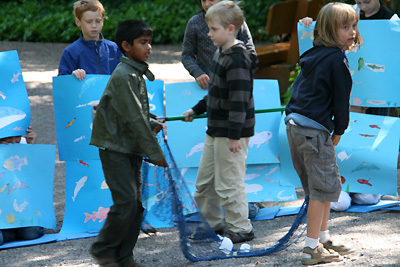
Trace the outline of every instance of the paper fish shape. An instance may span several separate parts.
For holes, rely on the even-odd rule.
[[[361,56],[358,60],[358,69],[357,70],[359,71],[363,68],[364,64],[364,60]]]
[[[263,188],[264,187],[259,184],[249,184],[245,183],[246,192],[248,193],[252,193],[257,194],[257,192],[262,190]]]
[[[382,105],[386,103],[386,101],[384,100],[368,100],[365,102],[375,105]]]
[[[306,39],[308,36],[312,41],[314,38],[313,31],[308,32],[304,30],[300,30],[301,34],[300,40],[301,39]]]
[[[353,154],[347,155],[347,154],[345,150],[342,151],[337,154],[337,156],[341,161],[342,163],[344,160],[348,160],[351,156]]]
[[[88,164],[83,161],[79,159],[77,159],[80,164],[84,166],[89,166],[89,164]]]
[[[367,179],[357,179],[357,182],[361,183],[359,184],[364,184],[370,186],[372,186],[371,182],[370,184],[369,181],[371,179],[365,180]]]
[[[76,185],[74,191],[74,196],[72,198],[73,201],[75,201],[75,199],[78,193],[82,188],[85,184],[88,178],[88,176],[86,176],[82,177],[77,183],[76,181]]]
[[[186,159],[187,159],[194,154],[200,152],[202,152],[204,148],[204,143],[197,143],[196,145],[192,147],[189,153],[190,154],[186,154]]]
[[[6,126],[11,124],[15,122],[23,119],[26,117],[26,113],[18,109],[12,108],[13,107],[8,107],[2,106],[4,107],[0,107],[0,129],[4,128]]]
[[[266,177],[270,175],[276,171],[277,171],[279,167],[277,166],[273,168],[265,175]]]
[[[4,100],[6,99],[6,97],[2,91],[0,91],[0,98]]]
[[[370,129],[371,128],[381,129],[378,125],[369,125]]]
[[[108,213],[110,210],[110,208],[99,207],[98,210],[99,211],[93,211],[93,213],[91,214],[85,212],[85,214],[84,212],[86,219],[85,217],[84,223],[87,223],[91,218],[94,223],[98,218],[100,223],[101,222],[105,219],[107,218]]]
[[[365,162],[364,162],[359,165],[353,170],[352,169],[352,173],[357,171],[368,170],[366,171],[375,170],[380,170],[380,168],[376,165],[371,163]]]
[[[10,188],[8,190],[8,194],[9,194],[16,190],[21,189],[25,189],[30,187],[25,183],[19,180],[18,181],[14,183],[14,185]]]
[[[295,200],[295,198],[293,194],[289,196],[284,196],[282,195],[285,190],[281,190],[277,195],[278,199],[281,200],[286,201],[291,200]]]
[[[24,200],[22,204],[18,205],[17,200],[18,199],[14,199],[13,206],[14,210],[21,213],[21,212],[25,210],[27,205],[29,204],[24,198]]]
[[[65,129],[66,129],[72,126],[73,122],[74,123],[76,119],[75,117],[73,120],[68,123],[65,127]]]
[[[12,157],[11,157],[4,162],[3,167],[13,172],[13,171],[17,169],[20,171],[21,171],[22,166],[27,165],[28,165],[27,157],[19,158],[19,156],[17,155]]]
[[[270,139],[271,139],[273,135],[272,132],[268,131],[263,131],[259,133],[255,133],[255,135],[250,138],[249,145],[251,148],[255,145],[257,145],[256,149],[257,148],[258,148],[264,143],[268,144]]]
[[[376,72],[385,72],[385,65],[381,65],[370,63],[365,63],[365,67],[366,65],[371,71]]]
[[[18,73],[14,74],[13,73],[13,78],[11,79],[11,83],[14,83],[20,80],[18,79],[21,74],[19,71]]]
[[[102,182],[102,183],[100,188],[103,189],[108,189],[109,188],[105,180]]]
[[[91,106],[93,107],[98,105],[99,104],[99,100],[93,100],[95,101],[91,101],[85,104],[76,106],[76,108],[86,107],[87,106]]]
[[[5,189],[6,189],[9,184],[8,182],[7,184],[6,184],[2,187],[0,189],[0,193],[3,193]]]
[[[359,134],[360,136],[367,137],[375,137],[376,135],[363,134]]]
[[[78,142],[83,140],[84,138],[85,140],[85,135],[81,136],[80,137],[75,139],[74,142]]]
[[[246,180],[249,181],[250,181],[260,176],[260,174],[254,173],[252,174],[246,174],[244,178],[245,182]]]

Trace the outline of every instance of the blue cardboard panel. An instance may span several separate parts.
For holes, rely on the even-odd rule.
[[[11,136],[25,135],[30,123],[31,112],[28,97],[23,78],[18,56],[17,51],[13,50],[13,51],[0,52],[0,79],[1,83],[0,94],[0,138]]]

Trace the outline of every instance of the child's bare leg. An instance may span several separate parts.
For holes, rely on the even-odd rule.
[[[307,221],[307,237],[315,239],[319,239],[319,233],[322,228],[324,224],[327,228],[327,221],[325,222],[322,221],[325,220],[325,212],[327,204],[327,202],[330,207],[330,202],[321,201],[313,199],[310,198],[307,215],[308,216]],[[329,220],[329,211],[327,215],[327,216]]]
[[[325,204],[322,220],[320,231],[327,231],[328,229],[328,225],[330,214],[330,210],[331,202],[324,202]]]

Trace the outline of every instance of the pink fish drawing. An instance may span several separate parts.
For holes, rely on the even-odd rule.
[[[91,214],[85,212],[84,214],[86,218],[85,217],[84,223],[87,223],[91,218],[94,223],[98,218],[100,223],[101,222],[107,218],[108,213],[110,210],[110,208],[99,207],[98,211],[93,211],[93,213]]]

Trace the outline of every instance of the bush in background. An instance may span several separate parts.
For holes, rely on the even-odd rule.
[[[0,1],[0,16],[3,20],[0,24],[0,41],[56,42],[71,43],[79,37],[80,31],[74,22],[73,7],[74,0],[70,1],[62,0],[50,0],[46,1],[34,0],[15,0],[11,1]],[[182,42],[185,29],[187,22],[201,7],[199,0],[102,0],[108,19],[104,22],[103,33],[105,38],[113,40],[114,32],[118,24],[127,19],[139,19],[147,22],[154,30],[153,43],[158,44],[178,44]],[[269,6],[281,0],[244,0],[240,5],[243,10],[249,27],[255,42],[265,42],[270,40],[265,31],[267,17]]]

